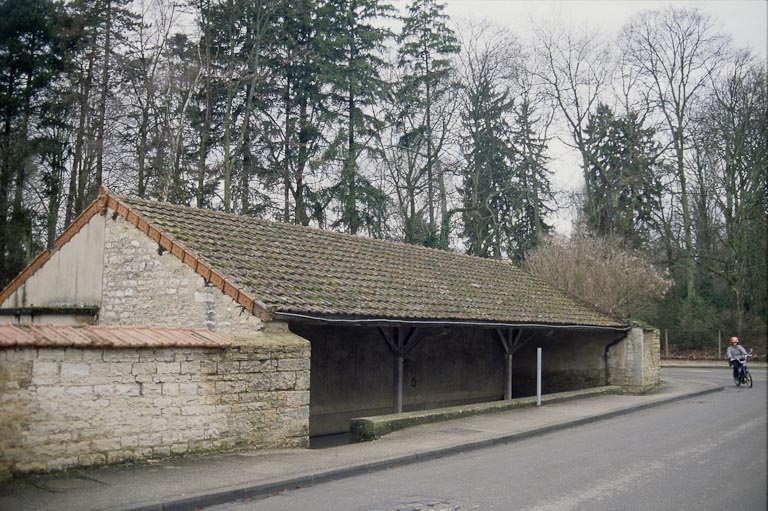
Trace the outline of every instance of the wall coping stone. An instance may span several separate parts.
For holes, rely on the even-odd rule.
[[[535,406],[537,402],[537,396],[528,397],[435,409],[350,419],[350,442],[361,442],[373,440],[397,430],[413,426],[470,416],[485,413],[491,413],[526,407]],[[610,385],[586,389],[541,395],[541,403],[555,403],[570,400],[612,394],[623,394],[622,386]]]
[[[173,347],[184,348],[196,347],[225,348],[231,345],[230,340],[206,329],[161,326],[81,325],[36,324],[26,325],[0,324],[0,348],[32,347],[45,348],[61,348],[65,347],[88,348],[157,348]]]

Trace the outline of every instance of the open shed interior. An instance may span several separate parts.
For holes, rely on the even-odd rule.
[[[347,432],[351,418],[438,408],[505,399],[507,357],[503,339],[512,341],[507,345],[512,349],[511,398],[536,395],[537,347],[543,351],[542,376],[544,394],[604,385],[606,381],[604,347],[619,335],[611,331],[563,331],[555,329],[506,329],[466,326],[371,326],[297,323],[290,326],[292,332],[311,342],[310,436],[314,437]],[[403,356],[399,372],[397,351]],[[402,402],[398,410],[398,391]]]

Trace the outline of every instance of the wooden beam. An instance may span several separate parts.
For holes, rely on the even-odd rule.
[[[503,332],[500,328],[495,330],[505,352],[505,360],[504,364],[505,370],[504,400],[511,400],[513,397],[512,387],[513,379],[513,355],[518,350],[529,340],[534,336],[529,336],[525,339],[522,339],[522,330],[515,330],[509,329]]]
[[[393,356],[393,413],[402,413],[403,409],[403,390],[404,368],[404,357],[419,343],[421,339],[413,340],[417,329],[413,327],[407,330],[401,327],[393,327],[391,333],[380,326],[377,329],[386,342]]]
[[[404,357],[400,354],[394,356],[393,379],[393,413],[402,413],[403,409],[403,387]]]

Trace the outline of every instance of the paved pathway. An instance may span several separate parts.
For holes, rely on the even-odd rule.
[[[0,485],[0,511],[101,511],[105,510],[160,511],[200,508],[247,497],[265,496],[284,489],[313,485],[359,474],[494,445],[632,412],[641,409],[719,390],[723,387],[704,382],[669,379],[656,392],[644,396],[621,395],[601,396],[542,406],[481,415],[419,426],[394,432],[376,441],[323,448],[246,452],[198,458],[179,458],[160,463],[72,471],[62,474],[27,478]]]

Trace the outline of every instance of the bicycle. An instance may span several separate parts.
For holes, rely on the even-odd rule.
[[[747,364],[747,360],[753,356],[751,351],[742,359],[738,359],[741,365],[739,369],[738,375],[734,378],[734,382],[737,387],[739,387],[742,385],[748,385],[749,389],[753,387],[753,382],[752,377],[748,369]]]

